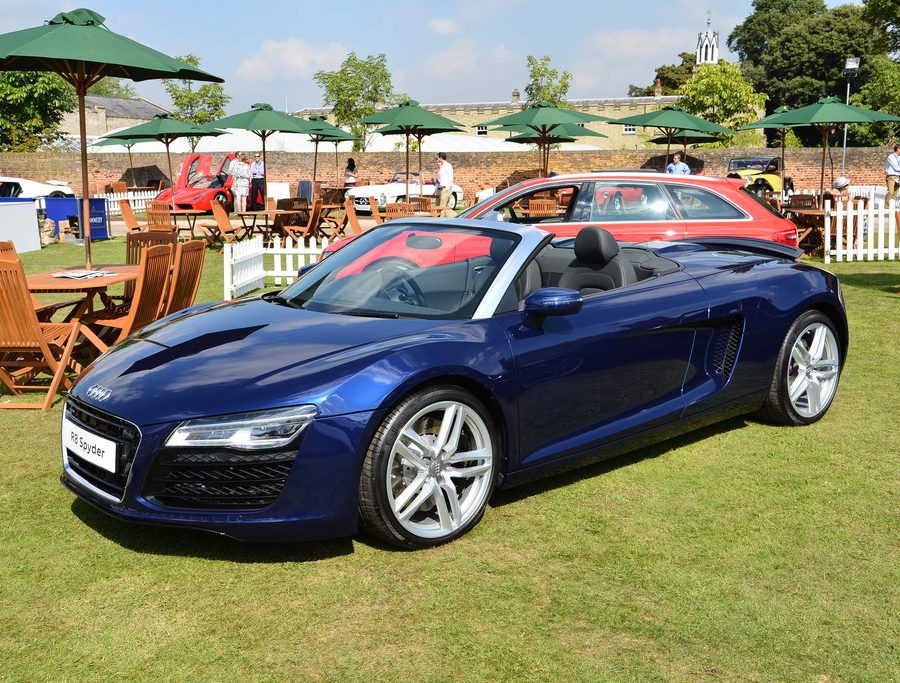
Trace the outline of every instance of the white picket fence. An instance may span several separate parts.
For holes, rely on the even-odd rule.
[[[900,205],[893,199],[886,203],[883,198],[871,197],[867,203],[862,201],[838,202],[833,208],[830,201],[825,202],[825,211],[824,262],[863,260],[900,260],[900,251],[897,232],[900,221]]]
[[[93,195],[93,197],[105,198],[107,201],[107,216],[117,216],[121,215],[118,201],[124,199],[129,201],[134,211],[139,212],[145,210],[146,204],[157,196],[158,191],[154,190],[147,191],[130,191],[118,193],[106,193]]]
[[[297,271],[303,266],[317,261],[319,256],[328,244],[327,237],[319,241],[312,239],[308,246],[288,238],[283,239],[275,237],[271,246],[265,247],[262,236],[258,236],[252,239],[225,245],[224,254],[224,299],[233,299],[266,286],[266,279],[271,278],[273,286],[288,285],[296,279]],[[266,256],[272,256],[273,268],[268,271],[265,267]]]

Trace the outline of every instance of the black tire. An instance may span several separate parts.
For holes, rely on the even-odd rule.
[[[223,192],[219,192],[214,195],[213,200],[219,202],[220,204],[224,204],[230,200],[227,194]]]
[[[452,193],[448,201],[448,208],[455,211],[458,201],[456,193]]]
[[[52,191],[54,192],[50,192],[47,196],[49,198],[63,198],[67,196],[64,192],[58,191]]]
[[[363,464],[359,487],[359,509],[364,528],[375,537],[389,544],[405,549],[422,549],[447,543],[466,533],[480,521],[497,480],[499,468],[499,438],[487,410],[479,400],[462,388],[447,385],[423,388],[404,399],[386,416],[373,438]],[[462,447],[471,449],[472,444],[480,443],[490,450],[490,470],[478,475],[477,480],[456,489],[460,497],[456,511],[463,510],[462,503],[470,506],[460,515],[459,526],[446,532],[441,528],[429,530],[427,524],[442,526],[435,517],[439,517],[435,500],[429,496],[416,506],[410,505],[406,508],[414,511],[408,520],[401,521],[392,504],[403,498],[404,488],[414,489],[415,482],[410,485],[407,479],[417,477],[412,465],[401,466],[402,457],[392,455],[401,433],[418,414],[425,413],[415,424],[422,424],[433,431],[440,432],[427,411],[433,406],[438,406],[437,413],[447,404],[465,405],[464,420],[458,440]],[[425,492],[430,483],[444,474],[427,475],[417,490]],[[469,428],[469,422],[475,415],[486,432]],[[447,511],[446,490],[439,487],[436,495],[441,496]],[[432,468],[421,472],[423,477],[436,465],[433,458],[427,462]],[[487,438],[489,443],[472,437],[476,432]],[[389,475],[395,483],[389,492],[388,480]],[[407,500],[416,501],[418,496],[410,495]],[[423,532],[411,528],[422,525]],[[468,467],[471,461],[457,463]],[[471,496],[465,504],[465,496]],[[430,505],[432,509],[422,511]]]
[[[795,426],[812,424],[822,418],[829,408],[836,394],[843,362],[839,337],[831,320],[820,311],[810,310],[800,315],[792,324],[780,348],[768,396],[760,412],[763,418],[775,424]],[[804,347],[815,329],[823,329],[829,359],[809,363],[810,372],[804,374],[794,357],[794,351],[802,334]],[[817,368],[823,368],[827,361],[829,367],[834,363],[833,375],[825,379],[828,383],[825,400],[813,404],[810,397],[806,398],[806,406],[802,405],[804,393],[793,401],[791,397],[791,385],[798,380],[801,387],[805,376],[807,382],[811,382],[811,376],[821,374]],[[822,388],[821,377],[814,377],[816,384]]]

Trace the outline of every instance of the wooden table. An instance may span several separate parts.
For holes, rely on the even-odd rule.
[[[177,216],[185,216],[192,239],[196,239],[195,230],[196,221],[198,216],[207,214],[210,212],[198,209],[176,209],[178,208],[170,210],[170,213],[177,227]],[[179,228],[180,233],[183,228]]]
[[[825,210],[820,208],[792,208],[789,206],[783,206],[782,210],[786,216],[797,218],[796,222],[798,226],[798,245],[807,238],[812,236],[813,250],[825,249],[824,239],[825,235]]]
[[[269,242],[271,238],[271,229],[269,224],[270,218],[273,222],[278,216],[285,216],[300,215],[307,212],[301,209],[294,210],[288,209],[267,209],[251,211],[236,212],[236,215],[240,217],[242,224],[245,229],[247,236],[252,236],[256,230],[258,217],[263,217],[265,220],[262,230],[262,234],[265,242]],[[247,218],[252,218],[251,224],[247,226]]]
[[[51,272],[28,275],[26,278],[29,291],[33,293],[56,293],[54,294],[81,292],[85,294],[84,300],[67,316],[66,320],[79,319],[92,310],[92,305],[94,297],[111,286],[137,280],[139,272],[139,265],[113,264],[115,265],[95,265],[93,269],[111,271],[114,275],[83,279],[53,277],[52,273],[60,272],[68,270],[72,271],[83,270],[82,266],[57,269]]]

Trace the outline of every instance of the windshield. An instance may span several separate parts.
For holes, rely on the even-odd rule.
[[[316,311],[359,316],[434,319],[466,319],[471,317],[497,273],[514,249],[519,239],[518,235],[487,229],[393,222],[368,231],[300,277],[277,301],[298,308]]]
[[[406,183],[407,176],[406,172],[396,172],[393,176],[389,182],[392,183]],[[409,172],[409,183],[418,183],[418,172]]]
[[[481,211],[483,207],[497,199],[496,194],[492,194],[469,208],[459,213],[457,217],[466,218],[477,216]],[[512,195],[525,184],[520,182],[503,191],[507,195]]]
[[[752,170],[763,171],[775,160],[770,157],[768,158],[753,158],[733,159],[729,161],[728,171]]]

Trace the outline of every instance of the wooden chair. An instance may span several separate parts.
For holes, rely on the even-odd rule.
[[[47,304],[41,304],[33,294],[29,293],[32,305],[40,322],[49,322],[54,314],[58,311],[70,307],[76,307],[83,302],[80,300]],[[21,262],[13,241],[8,241],[0,241],[0,260],[7,260]]]
[[[559,213],[559,207],[555,198],[543,199],[533,198],[528,201],[527,214],[530,218],[539,217],[558,217]]]
[[[345,211],[344,224],[341,226],[340,233],[345,234],[349,233],[355,235],[361,234],[363,230],[359,222],[355,207],[354,200],[351,196],[345,199],[344,206]]]
[[[276,210],[295,211],[304,212],[306,215],[299,213],[276,216],[273,221],[272,230],[283,234],[285,225],[297,226],[298,225],[303,225],[308,221],[309,203],[305,198],[294,197],[276,200]]]
[[[147,222],[147,228],[152,231],[171,231],[177,235],[178,231],[178,227],[172,218],[168,202],[151,201],[147,206],[146,210]]]
[[[409,202],[413,207],[416,212],[431,212],[435,205],[432,196],[415,196],[410,198]]]
[[[163,245],[169,245],[174,252],[177,242],[177,234],[167,231],[146,231],[135,233],[127,233],[126,238],[126,264],[139,264],[142,250],[152,246]],[[108,309],[117,309],[119,313],[124,313],[133,300],[136,285],[135,281],[129,281],[124,284],[124,291],[121,297],[100,296]]]
[[[219,203],[215,201],[211,203],[213,217],[215,221],[211,223],[207,222],[196,224],[206,234],[202,235],[210,246],[221,245],[220,252],[224,250],[224,243],[232,243],[238,240],[244,236],[245,231],[243,227],[237,228],[233,226],[224,207]]]
[[[170,285],[166,299],[164,317],[192,306],[198,289],[206,250],[206,243],[201,240],[178,243],[175,252],[175,262]]]
[[[375,221],[376,225],[384,223],[384,218],[380,212],[376,198],[372,197],[368,198],[370,204],[372,217]]]
[[[64,374],[79,335],[79,322],[56,323],[39,321],[33,305],[22,265],[19,260],[0,259],[0,380],[15,396],[25,391],[45,392],[44,401],[40,403],[0,403],[0,409],[19,408],[47,410],[61,387],[70,388],[73,384]],[[49,386],[31,383],[38,376],[45,373],[52,376]]]
[[[157,190],[160,192],[168,188],[168,184],[167,180],[163,179],[159,181]]]
[[[277,203],[274,197],[266,197],[266,210],[276,210],[277,206]]]
[[[286,235],[299,243],[304,241],[309,237],[315,236],[318,233],[322,207],[322,201],[320,197],[315,197],[312,208],[309,213],[307,224],[294,226],[288,225],[283,225],[282,228]]]
[[[127,183],[123,181],[116,181],[111,184],[113,193],[127,193]]]
[[[818,198],[814,195],[802,194],[793,194],[790,198],[785,206],[788,208],[804,209],[819,208]]]
[[[137,220],[130,202],[126,199],[118,200],[121,215],[129,232],[137,232],[145,228],[147,224],[143,225],[139,224]]]
[[[108,309],[83,318],[82,322],[91,327],[104,328],[111,328],[119,331],[111,343],[117,343],[145,326],[158,319],[169,284],[169,272],[172,255],[172,247],[168,245],[157,245],[141,250],[139,273],[133,299],[126,313]],[[94,342],[102,352],[109,347],[105,341],[98,339]]]
[[[396,219],[410,217],[414,215],[413,205],[406,202],[398,202],[396,203],[390,203],[386,204],[385,209],[384,220],[388,221]]]

